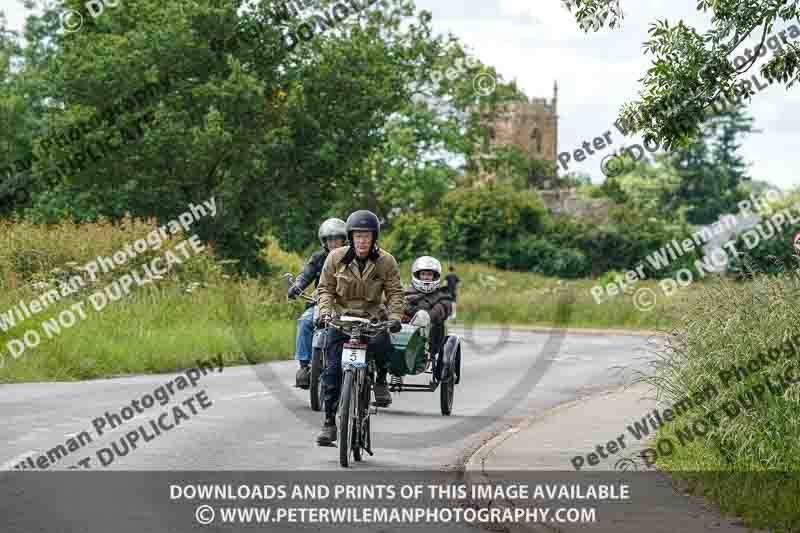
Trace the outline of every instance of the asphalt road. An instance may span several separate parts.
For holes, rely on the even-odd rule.
[[[84,439],[65,455],[41,462],[50,471],[83,464],[94,470],[339,470],[337,448],[319,448],[315,443],[322,417],[308,408],[308,392],[293,388],[296,363],[288,361],[252,366],[227,367],[198,378],[195,385],[179,390],[177,381],[167,403],[154,405],[112,430],[108,421],[99,436],[92,422],[109,412],[115,414],[181,374],[164,374],[70,383],[37,383],[0,386],[0,437],[3,469],[10,469],[30,456],[33,463],[60,444],[66,448],[85,431],[93,441]],[[354,467],[360,469],[399,470],[417,469],[436,470],[458,469],[483,442],[523,418],[630,380],[635,370],[644,370],[648,339],[643,336],[567,334],[515,330],[504,336],[496,329],[477,329],[464,341],[462,379],[455,392],[453,416],[441,416],[438,391],[394,393],[392,406],[373,416],[374,455]],[[135,449],[127,451],[119,439],[142,424],[146,428]],[[165,430],[156,435],[154,426],[162,412]],[[205,395],[188,404],[179,403],[205,390]],[[172,408],[179,405],[186,417],[176,416]],[[417,376],[406,381],[423,383],[427,376]],[[450,333],[465,334],[454,327]]]

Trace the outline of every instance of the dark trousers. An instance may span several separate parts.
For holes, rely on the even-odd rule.
[[[329,327],[326,332],[327,340],[327,349],[326,353],[327,363],[321,377],[323,386],[323,396],[326,418],[334,418],[338,407],[342,377],[341,358],[343,345],[350,337],[336,329]],[[384,332],[369,341],[367,349],[367,358],[374,358],[378,372],[378,380],[384,382],[389,364],[389,355],[392,349],[391,341],[388,333]]]

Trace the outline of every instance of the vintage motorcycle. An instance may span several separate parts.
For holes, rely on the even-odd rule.
[[[439,388],[441,413],[446,416],[451,415],[454,398],[455,386],[461,382],[461,339],[454,335],[448,335],[446,323],[439,336],[442,340],[439,346],[430,346],[426,333],[430,331],[430,320],[426,312],[421,312],[413,324],[404,323],[400,332],[390,335],[394,353],[389,354],[391,377],[391,391],[396,392],[408,391],[427,392],[434,392]],[[312,341],[312,352],[310,380],[310,400],[312,411],[322,411],[322,384],[321,375],[326,365],[326,344],[325,329],[315,328]],[[404,384],[403,377],[422,374],[432,374],[429,384]],[[287,289],[296,281],[292,274],[287,273],[283,275]],[[301,293],[300,297],[309,302],[317,303],[317,291],[311,296]],[[315,305],[314,312],[314,322],[316,325],[317,310]]]
[[[372,400],[374,389],[374,377],[377,369],[373,357],[367,357],[367,349],[369,340],[386,331],[389,326],[389,321],[376,321],[354,316],[344,315],[331,319],[329,326],[340,331],[349,338],[343,345],[341,358],[342,380],[337,415],[337,423],[340,465],[348,468],[351,459],[361,462],[363,450],[372,456],[370,415],[378,412]]]

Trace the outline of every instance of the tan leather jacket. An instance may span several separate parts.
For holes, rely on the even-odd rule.
[[[385,293],[389,319],[400,320],[405,306],[405,300],[397,263],[392,255],[381,249],[371,253],[361,275],[354,252],[348,245],[337,249],[330,253],[325,261],[317,288],[319,296],[319,315],[332,314],[340,315],[345,314],[345,310],[357,316],[367,316],[371,318],[386,319],[386,312],[381,298]]]

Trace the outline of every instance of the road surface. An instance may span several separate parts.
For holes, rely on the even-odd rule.
[[[308,408],[308,392],[292,388],[296,366],[294,360],[253,366],[228,366],[221,373],[214,369],[184,390],[177,390],[166,405],[157,404],[112,429],[113,414],[180,375],[164,374],[68,383],[37,383],[0,386],[0,412],[5,423],[0,427],[4,469],[12,468],[30,456],[35,464],[37,457],[85,431],[93,438],[91,444],[82,439],[80,448],[46,465],[47,470],[67,468],[90,456],[89,467],[128,470],[323,470],[340,468],[336,448],[319,448],[315,443],[322,417]],[[458,468],[469,454],[495,434],[523,418],[593,393],[620,385],[636,370],[643,370],[648,340],[645,336],[599,335],[561,335],[537,331],[510,331],[503,337],[497,329],[476,330],[463,345],[463,376],[456,390],[452,417],[440,415],[438,392],[395,392],[392,406],[373,417],[375,455],[358,467],[390,470]],[[96,451],[117,442],[118,449],[125,450],[119,440],[127,431],[145,425],[150,442],[141,442],[121,458],[118,452],[103,468]],[[146,422],[179,404],[188,417],[178,420],[178,425],[158,435]],[[204,390],[207,407],[182,405],[178,403]],[[98,417],[106,420],[101,437],[92,422]],[[167,428],[174,422],[172,412],[162,422]],[[416,376],[406,381],[422,383],[428,376]]]

